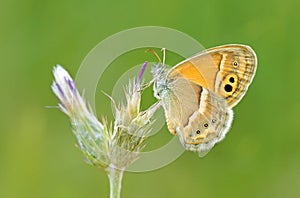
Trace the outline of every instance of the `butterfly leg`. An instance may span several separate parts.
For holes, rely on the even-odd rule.
[[[147,83],[142,85],[142,86],[138,91],[140,92],[151,86],[154,82],[155,80],[154,79],[152,80],[151,81]]]

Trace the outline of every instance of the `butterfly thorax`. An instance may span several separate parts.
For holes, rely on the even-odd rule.
[[[165,96],[164,95],[168,93],[169,87],[170,86],[167,78],[168,70],[164,64],[158,63],[153,66],[151,72],[153,76],[154,80],[154,88],[153,86],[154,92],[154,96],[158,99],[160,99]]]

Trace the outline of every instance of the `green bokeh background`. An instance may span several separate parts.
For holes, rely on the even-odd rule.
[[[251,45],[257,53],[259,62],[257,74],[245,98],[235,109],[235,118],[232,128],[224,141],[218,145],[203,159],[199,159],[196,154],[187,152],[172,164],[156,171],[141,173],[126,173],[123,182],[122,197],[274,197],[300,197],[300,150],[299,146],[300,134],[299,114],[300,106],[299,80],[300,66],[299,56],[300,30],[299,1],[287,0],[263,1],[259,0],[245,1],[182,1],[71,1],[1,0],[0,5],[0,77],[1,103],[0,126],[0,198],[29,198],[36,197],[53,198],[108,197],[109,191],[108,181],[104,172],[83,162],[81,153],[74,147],[75,139],[71,132],[67,117],[56,109],[48,109],[44,107],[58,103],[50,88],[52,80],[52,66],[58,63],[64,65],[74,77],[85,55],[103,39],[122,30],[139,26],[152,25],[170,27],[186,33],[195,38],[207,48],[228,43],[241,43]],[[129,67],[145,60],[154,61],[153,57],[138,50],[126,54],[115,61],[106,73],[100,88],[110,93],[111,87],[107,86],[110,79],[118,80],[117,67]],[[108,99],[98,94],[97,99],[97,112],[111,116]],[[167,140],[171,137],[165,128],[155,139]],[[181,59],[170,52],[167,62],[172,65]],[[151,104],[154,100],[150,92],[143,104]]]

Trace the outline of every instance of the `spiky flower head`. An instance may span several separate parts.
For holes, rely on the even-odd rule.
[[[153,123],[151,118],[160,105],[157,103],[152,106],[148,109],[144,111],[140,111],[141,95],[140,89],[141,77],[147,64],[146,62],[142,68],[137,80],[131,80],[125,90],[126,101],[118,105],[116,105],[112,98],[115,114],[115,118],[114,122],[108,122],[105,118],[100,122],[95,115],[91,108],[77,89],[74,82],[66,70],[62,66],[58,65],[54,68],[53,72],[55,80],[52,85],[52,89],[59,100],[59,107],[62,112],[69,116],[71,123],[73,132],[76,137],[78,144],[78,146],[85,156],[88,162],[96,166],[105,168],[112,167],[117,169],[124,170],[137,159],[139,152],[143,149],[145,140]]]

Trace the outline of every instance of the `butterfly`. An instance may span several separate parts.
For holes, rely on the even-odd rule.
[[[215,144],[223,140],[230,128],[233,120],[233,112],[232,108],[238,104],[244,96],[255,75],[257,66],[257,58],[255,53],[251,47],[244,45],[232,44],[211,48],[203,51],[179,63],[175,66],[169,69],[162,63],[155,64],[151,71],[153,75],[154,83],[153,87],[154,91],[154,95],[159,101],[164,110],[167,124],[170,133],[178,136],[181,143],[186,150],[198,152],[199,156],[203,157],[213,148]]]

